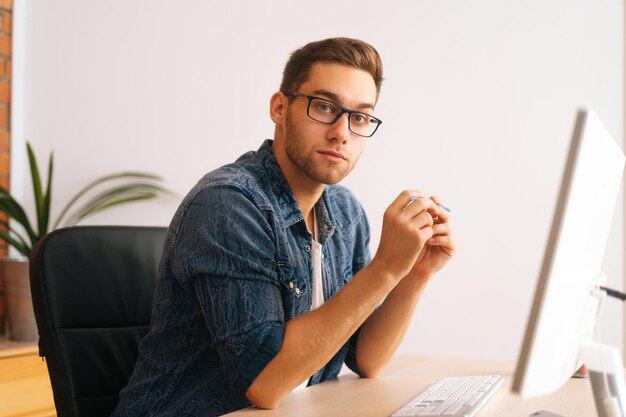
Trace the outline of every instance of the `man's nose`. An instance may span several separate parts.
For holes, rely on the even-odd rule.
[[[346,142],[350,135],[349,124],[349,113],[343,113],[336,122],[331,125],[331,129],[329,129],[327,138],[330,140],[336,140],[342,142]]]

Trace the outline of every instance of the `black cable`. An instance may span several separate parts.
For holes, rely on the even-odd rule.
[[[604,290],[608,296],[612,297],[617,298],[623,301],[626,301],[626,293],[625,293],[612,289],[606,287],[600,286],[600,289]]]

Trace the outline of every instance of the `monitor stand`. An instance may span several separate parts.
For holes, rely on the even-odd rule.
[[[624,370],[619,350],[616,348],[589,341],[582,341],[578,357],[588,368],[593,393],[597,411],[599,417],[626,417],[626,387],[624,377]],[[596,314],[599,315],[603,301],[606,299],[606,292],[594,289],[592,292],[598,303],[595,307],[597,308]]]
[[[597,411],[599,417],[626,417],[626,386],[624,380],[624,371],[619,350],[613,347],[600,345],[596,343],[587,342],[582,344],[579,356],[585,363],[588,369],[593,393]]]

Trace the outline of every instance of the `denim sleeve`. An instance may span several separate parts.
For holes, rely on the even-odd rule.
[[[357,329],[357,330],[351,337],[348,341],[348,347],[346,355],[344,362],[348,368],[358,375],[362,377],[362,374],[358,367],[356,357],[356,352],[358,337],[362,326]]]
[[[361,224],[358,225],[355,242],[355,246],[352,267],[353,271],[353,275],[355,275],[365,266],[371,261],[371,257],[369,248],[370,238],[370,230],[368,221],[363,208],[359,205],[362,213],[361,220]],[[348,348],[344,362],[348,367],[350,369],[358,375],[362,377],[362,374],[358,368],[356,355],[358,339],[362,326],[360,326],[354,334],[350,338],[348,342]]]
[[[238,188],[225,186],[203,190],[195,197],[189,206],[180,227],[175,259],[178,279],[196,293],[210,336],[211,348],[217,351],[229,385],[238,392],[243,393],[280,349],[284,334],[284,318],[279,280],[274,254],[275,250],[274,236],[269,213],[257,202],[253,202],[249,196]]]

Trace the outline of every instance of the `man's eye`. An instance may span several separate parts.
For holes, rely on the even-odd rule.
[[[353,112],[352,118],[352,122],[360,124],[365,124],[367,123],[369,118],[362,114],[354,113]]]
[[[334,113],[334,109],[331,105],[324,103],[319,103],[317,107],[319,111],[326,113]]]

